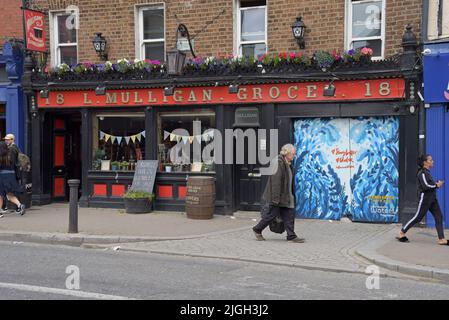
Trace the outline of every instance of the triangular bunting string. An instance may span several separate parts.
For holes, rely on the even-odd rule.
[[[125,138],[126,144],[129,144],[130,138],[130,136],[126,136]]]
[[[118,144],[120,145],[122,140],[123,140],[123,137],[117,137]]]
[[[140,142],[142,138],[141,135],[141,133],[140,133],[136,135],[138,141]]]
[[[104,132],[100,131],[100,140],[104,138],[105,134]]]
[[[110,138],[111,136],[107,134],[105,134],[105,142],[107,142]]]
[[[164,140],[166,140],[170,135],[170,133],[166,131],[164,131]]]
[[[145,131],[142,131],[141,134],[144,138],[146,138],[146,134]]]
[[[136,138],[135,134],[134,136],[131,136],[131,139],[134,144],[136,139]]]

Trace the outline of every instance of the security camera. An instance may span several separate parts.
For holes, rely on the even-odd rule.
[[[424,55],[430,55],[432,53],[431,49],[427,48],[421,53]]]

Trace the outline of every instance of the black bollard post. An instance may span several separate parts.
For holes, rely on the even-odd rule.
[[[68,180],[68,182],[70,189],[70,200],[69,221],[69,233],[78,233],[78,188],[80,184],[80,180],[74,179],[72,180]]]

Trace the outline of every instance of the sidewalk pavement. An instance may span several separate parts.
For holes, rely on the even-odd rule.
[[[250,228],[258,221],[259,214],[237,213],[232,216],[215,215],[212,220],[193,220],[186,217],[185,213],[169,212],[155,212],[148,214],[125,214],[124,210],[84,208],[79,209],[79,234],[67,234],[69,204],[52,204],[52,205],[30,208],[23,217],[12,213],[0,219],[0,240],[11,241],[71,245],[95,248],[119,249],[127,251],[237,260],[338,272],[364,273],[368,265],[375,264],[385,269],[381,270],[383,276],[397,276],[397,272],[423,278],[431,278],[449,283],[449,246],[439,246],[435,244],[436,230],[419,228],[410,230],[408,234],[411,243],[399,243],[394,239],[401,226],[396,225],[353,223],[348,220],[336,221],[310,220],[296,219],[295,229],[298,235],[306,238],[306,243],[302,244],[285,242],[285,235],[273,234],[268,229],[263,233],[267,241],[256,241]]]

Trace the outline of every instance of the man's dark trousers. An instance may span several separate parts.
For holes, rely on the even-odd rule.
[[[254,228],[253,226],[253,231],[260,234],[270,223],[273,220],[280,215],[284,223],[285,229],[287,233],[287,240],[293,239],[297,237],[296,233],[294,232],[294,228],[295,218],[294,209],[284,207],[270,206],[269,212],[263,215],[261,220]]]

